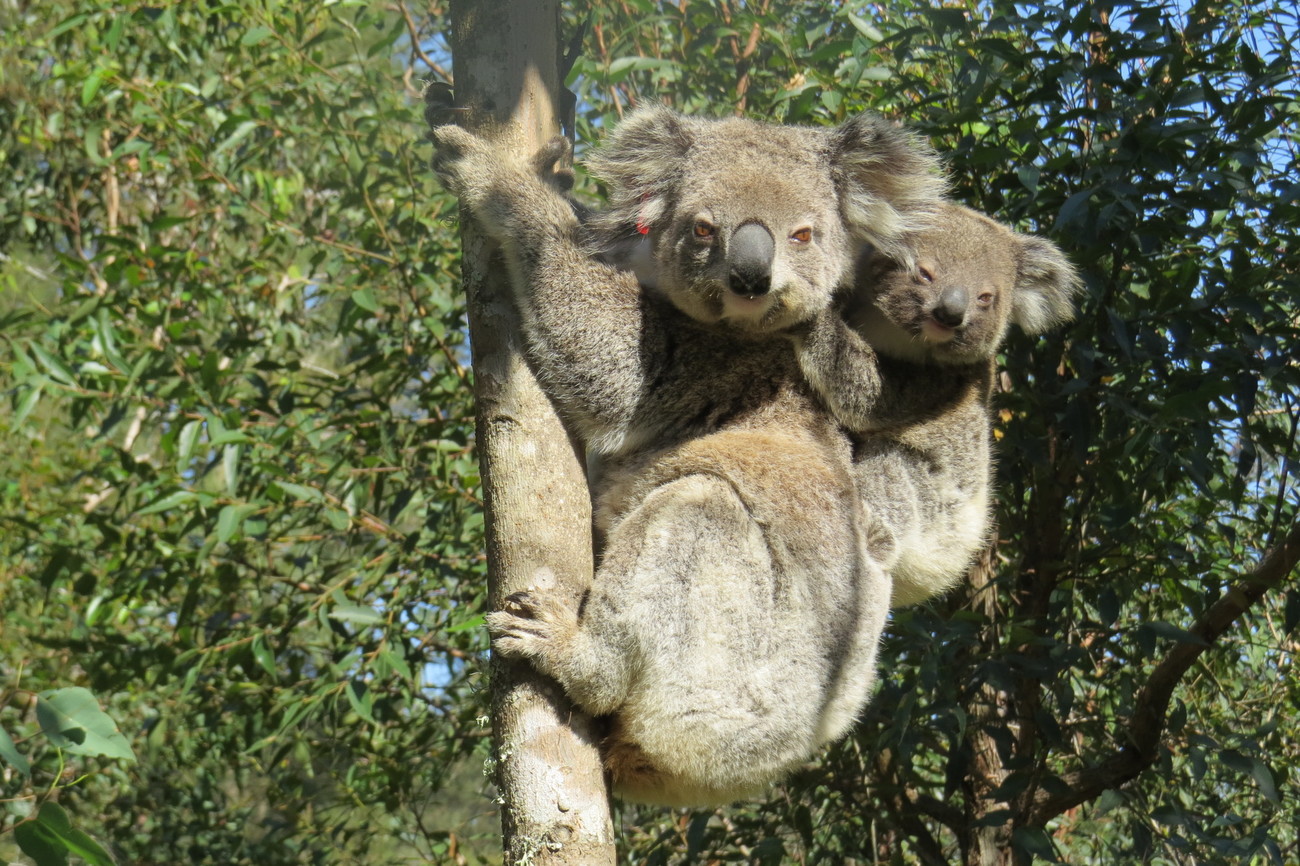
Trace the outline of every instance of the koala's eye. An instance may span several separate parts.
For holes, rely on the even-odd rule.
[[[716,227],[712,224],[705,220],[697,220],[694,225],[693,229],[693,233],[696,238],[707,240],[713,238],[716,233]]]
[[[935,280],[935,276],[932,270],[927,265],[919,265],[917,274],[920,280],[926,283],[933,283]]]
[[[812,231],[810,227],[802,227],[790,234],[790,240],[798,244],[806,244],[811,242],[812,236]]]
[[[985,307],[989,306],[993,303],[995,296],[993,292],[989,291],[985,291],[980,293],[977,297],[977,303],[981,306]]]

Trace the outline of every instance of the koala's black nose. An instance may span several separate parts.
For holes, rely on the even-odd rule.
[[[956,286],[950,286],[942,291],[937,302],[931,312],[932,317],[939,323],[950,328],[955,328],[961,326],[965,319],[969,301],[968,292],[963,288]]]
[[[751,297],[766,294],[771,287],[771,270],[775,247],[772,234],[760,223],[748,223],[743,225],[733,234],[729,246],[729,288],[734,293]]]

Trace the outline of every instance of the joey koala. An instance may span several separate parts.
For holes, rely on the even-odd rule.
[[[889,600],[888,578],[867,550],[848,437],[812,392],[782,331],[827,311],[864,241],[905,260],[907,239],[938,206],[941,183],[929,148],[885,120],[864,114],[832,129],[785,127],[738,119],[707,121],[651,107],[634,113],[615,129],[589,166],[609,184],[611,207],[584,225],[561,193],[536,171],[458,127],[435,127],[435,171],[505,254],[532,364],[557,409],[603,467],[593,492],[606,545],[591,587],[580,600],[538,590],[511,596],[505,609],[487,615],[496,652],[526,659],[557,680],[581,709],[612,720],[603,755],[617,792],[631,799],[671,805],[719,804],[755,794],[847,729],[867,699]],[[653,290],[642,287],[633,273],[591,254],[637,237],[639,225],[657,276]],[[546,148],[536,165],[549,166],[564,155],[563,140]]]
[[[1075,269],[1052,242],[1015,232],[974,210],[946,203],[916,241],[914,261],[909,264],[876,249],[864,254],[846,315],[824,314],[795,335],[800,367],[841,423],[855,434],[855,475],[866,513],[873,525],[872,552],[893,580],[892,607],[914,604],[945,591],[960,580],[987,538],[990,504],[990,395],[996,353],[1013,321],[1029,334],[1041,333],[1073,317],[1073,297],[1082,288]]]

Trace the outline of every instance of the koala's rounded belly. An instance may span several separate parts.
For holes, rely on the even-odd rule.
[[[597,497],[598,521],[611,533],[653,493],[673,481],[693,475],[709,476],[725,481],[751,517],[763,527],[773,554],[803,570],[856,556],[852,529],[859,521],[859,507],[846,444],[819,436],[819,431],[796,428],[780,430],[761,428],[724,430],[673,447],[643,454],[620,465],[611,461]],[[684,505],[699,497],[684,486],[676,493]]]
[[[883,624],[889,589],[880,569],[864,559],[859,503],[846,464],[837,464],[816,437],[768,431],[733,431],[706,437],[658,454],[638,473],[613,472],[605,506],[618,505],[587,607],[590,627],[629,659],[633,673],[606,746],[606,761],[618,792],[629,799],[666,804],[717,804],[751,796],[811,756],[817,747],[844,731],[864,703],[873,680],[875,646]]]

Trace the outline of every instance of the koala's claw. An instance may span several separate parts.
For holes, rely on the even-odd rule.
[[[533,593],[526,591],[519,591],[507,596],[504,602],[503,609],[523,618],[534,619],[536,614],[537,601]]]

